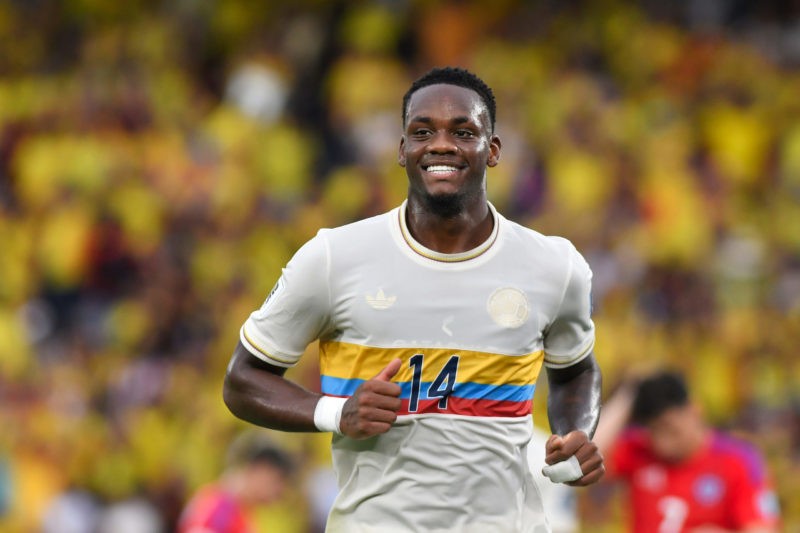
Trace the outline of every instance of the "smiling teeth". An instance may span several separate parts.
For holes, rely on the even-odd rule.
[[[455,172],[458,170],[456,167],[443,165],[435,165],[427,167],[427,171],[431,173],[446,173]]]

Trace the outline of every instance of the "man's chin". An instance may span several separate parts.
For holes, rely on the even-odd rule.
[[[453,218],[459,215],[464,210],[465,198],[463,194],[453,193],[441,193],[437,194],[425,194],[424,199],[427,210],[436,215],[443,218]]]

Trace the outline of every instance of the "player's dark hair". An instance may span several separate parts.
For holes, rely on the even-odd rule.
[[[666,411],[672,408],[686,406],[689,402],[688,390],[683,376],[674,371],[661,371],[642,380],[638,385],[631,416],[632,421],[637,424],[646,424],[652,421]]]
[[[479,77],[466,69],[455,67],[438,67],[432,69],[413,82],[403,98],[402,107],[402,122],[405,127],[410,97],[419,89],[436,84],[448,84],[466,88],[475,91],[482,99],[488,110],[492,132],[494,131],[496,114],[496,102],[492,89]]]
[[[251,464],[265,464],[270,465],[283,473],[287,477],[291,476],[294,470],[294,463],[287,452],[277,447],[265,447],[254,451],[249,458]]]
[[[233,441],[229,447],[226,459],[228,467],[239,467],[248,465],[265,464],[271,465],[280,471],[286,476],[291,476],[294,470],[294,462],[290,454],[260,432],[250,431],[241,434]]]

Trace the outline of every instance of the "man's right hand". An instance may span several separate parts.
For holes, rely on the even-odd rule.
[[[401,393],[401,386],[391,381],[400,369],[402,363],[401,359],[394,359],[373,378],[360,385],[344,405],[340,422],[340,429],[344,435],[356,439],[363,439],[387,432],[395,421],[402,402],[399,397]]]

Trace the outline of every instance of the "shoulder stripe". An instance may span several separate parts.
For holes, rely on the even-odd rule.
[[[290,359],[274,355],[253,341],[251,337],[247,333],[245,326],[241,327],[241,336],[246,348],[253,348],[247,350],[269,363],[275,363],[281,366],[291,366],[297,363],[297,359]]]

